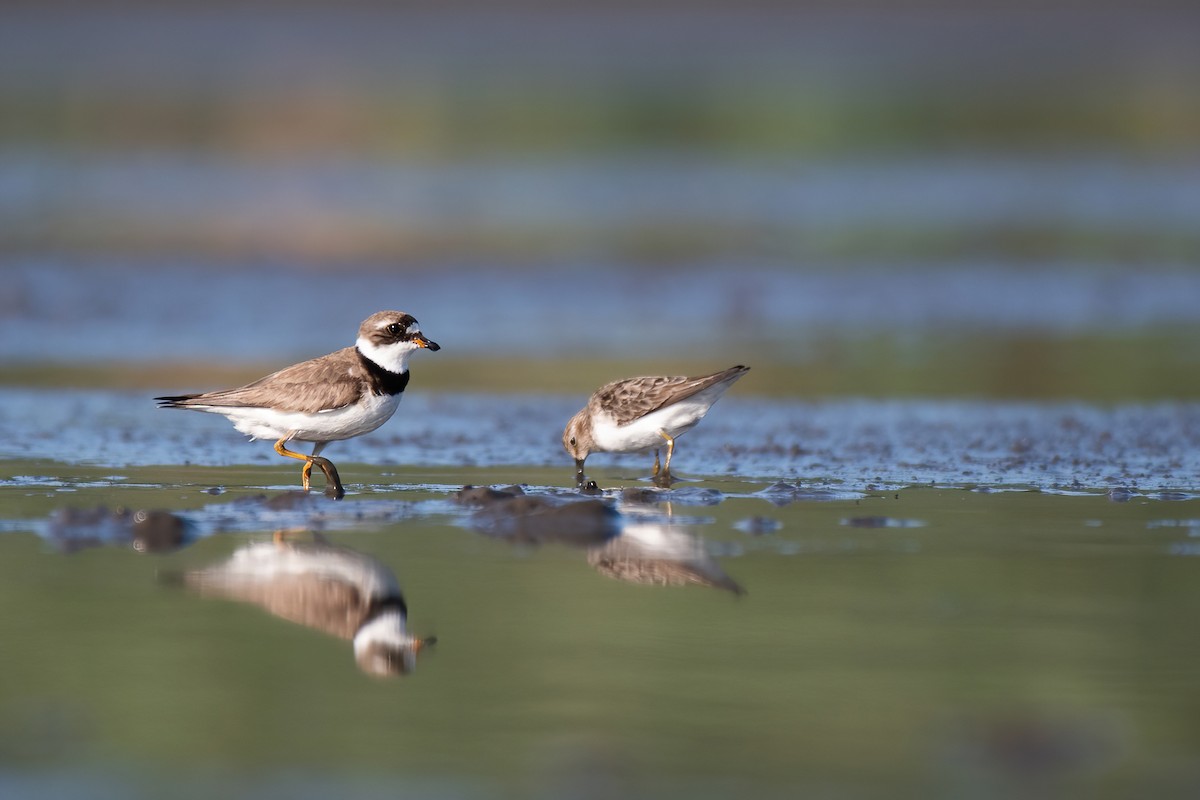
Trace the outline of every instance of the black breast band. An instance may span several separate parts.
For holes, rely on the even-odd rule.
[[[368,358],[360,351],[356,351],[367,374],[368,383],[372,394],[377,395],[397,395],[404,391],[410,379],[410,374],[407,370],[401,373],[393,373],[380,366]]]
[[[402,596],[398,595],[390,595],[385,597],[375,599],[371,601],[360,625],[360,628],[379,617],[385,612],[391,610],[398,610],[402,617],[407,617],[407,609],[406,604]]]

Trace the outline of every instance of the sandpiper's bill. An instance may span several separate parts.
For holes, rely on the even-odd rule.
[[[676,437],[695,426],[729,387],[750,369],[740,365],[710,375],[695,377],[674,377],[652,376],[631,378],[606,384],[591,395],[586,406],[569,421],[563,433],[563,447],[576,461],[576,483],[583,488],[585,460],[591,452],[609,452],[626,453],[655,451],[653,474],[657,485],[670,486],[670,467]],[[660,466],[659,449],[666,445],[666,462]]]
[[[225,415],[239,431],[255,439],[274,439],[277,453],[303,461],[302,486],[307,492],[313,465],[320,467],[327,477],[327,493],[339,499],[345,494],[334,464],[319,454],[329,442],[352,438],[376,430],[394,414],[410,377],[408,370],[408,358],[418,349],[440,350],[440,346],[424,336],[412,315],[397,311],[380,311],[362,321],[355,345],[285,368],[239,388],[195,394],[157,397],[160,407],[189,409]],[[293,440],[314,443],[310,456],[295,452],[285,446]]]

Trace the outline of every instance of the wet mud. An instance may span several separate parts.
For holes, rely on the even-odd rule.
[[[681,481],[670,490],[680,492],[699,479],[761,480],[764,497],[781,504],[907,486],[947,486],[1131,493],[1200,491],[1200,404],[1184,402],[1103,406],[1078,403],[1011,403],[984,401],[847,400],[818,402],[772,401],[734,395],[724,398],[699,426],[680,438],[672,470]],[[249,442],[221,420],[197,415],[155,415],[147,394],[97,391],[66,393],[43,390],[0,389],[0,461],[36,460],[117,470],[130,467],[279,465],[268,443]],[[393,421],[370,435],[331,445],[325,453],[345,474],[353,465],[467,468],[562,468],[562,487],[574,486],[572,466],[560,443],[562,427],[579,405],[577,397],[416,393],[405,400]],[[596,454],[589,462],[589,472],[601,488],[650,488],[648,465],[641,455]],[[55,474],[0,472],[0,488],[49,485]],[[365,490],[351,475],[343,475],[348,493]],[[75,423],[84,408],[94,423],[84,428]]]
[[[835,506],[841,511],[832,522],[843,531],[914,530],[931,523],[922,512],[883,510],[883,503],[915,488],[1002,495],[1014,492],[1103,498],[1111,505],[1182,501],[1200,498],[1200,405],[1180,403],[1105,408],[1076,404],[862,401],[799,403],[728,397],[697,428],[679,439],[671,488],[654,486],[644,457],[598,454],[588,466],[598,486],[575,489],[573,467],[558,441],[561,423],[574,411],[575,398],[417,395],[384,430],[330,447],[342,470],[347,499],[335,502],[319,492],[301,492],[296,473],[262,442],[248,442],[220,422],[197,415],[152,416],[146,396],[103,391],[73,394],[0,389],[1,496],[0,531],[33,531],[59,553],[111,545],[150,554],[175,551],[202,537],[291,529],[322,531],[375,529],[412,520],[432,520],[516,545],[563,545],[587,550],[597,569],[630,582],[697,583],[731,589],[727,580],[627,567],[638,526],[658,526],[656,547],[675,554],[666,560],[690,562],[682,540],[712,527],[711,513],[726,518],[732,500],[738,515],[722,524],[745,541],[773,542],[779,552],[814,547],[788,540],[789,528],[806,507]],[[82,404],[105,422],[85,431],[65,423]],[[1185,540],[1170,543],[1176,553],[1190,552],[1192,525]],[[488,434],[474,440],[467,431],[483,429]],[[507,481],[491,483],[488,475],[506,475]]]

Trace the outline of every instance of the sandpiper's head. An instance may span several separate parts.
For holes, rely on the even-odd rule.
[[[414,670],[418,652],[437,641],[434,637],[422,639],[411,636],[405,631],[404,615],[398,610],[385,612],[363,626],[354,637],[353,643],[356,663],[363,672],[378,677],[407,674]]]
[[[588,409],[584,408],[573,417],[565,427],[562,439],[563,446],[567,453],[575,459],[577,479],[582,481],[584,462],[591,451],[593,442],[592,438],[591,417]]]
[[[359,351],[367,358],[390,372],[401,373],[407,371],[407,361],[412,352],[419,349],[440,350],[439,344],[424,336],[415,318],[406,313],[397,311],[381,311],[370,316],[361,324],[356,345]]]
[[[565,427],[562,440],[566,452],[578,461],[585,460],[590,453],[592,445],[591,416],[586,408],[572,417]]]

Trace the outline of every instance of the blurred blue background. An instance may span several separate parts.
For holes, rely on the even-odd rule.
[[[138,3],[9,5],[0,26],[0,377],[10,383],[50,381],[31,364],[273,362],[345,345],[360,319],[381,306],[409,310],[447,346],[443,365],[465,358],[654,360],[707,364],[727,356],[801,369],[831,392],[895,393],[906,384],[878,376],[889,363],[934,392],[991,392],[990,383],[958,381],[961,363],[1045,353],[1045,375],[1072,369],[1080,395],[1121,396],[1101,372],[1141,369],[1130,395],[1193,396],[1200,319],[1200,107],[1199,13],[1191,4],[877,3],[644,3]],[[997,381],[1026,395],[1063,394],[1034,371]],[[863,377],[839,382],[837,369],[860,362]],[[766,386],[803,391],[780,376]]]

